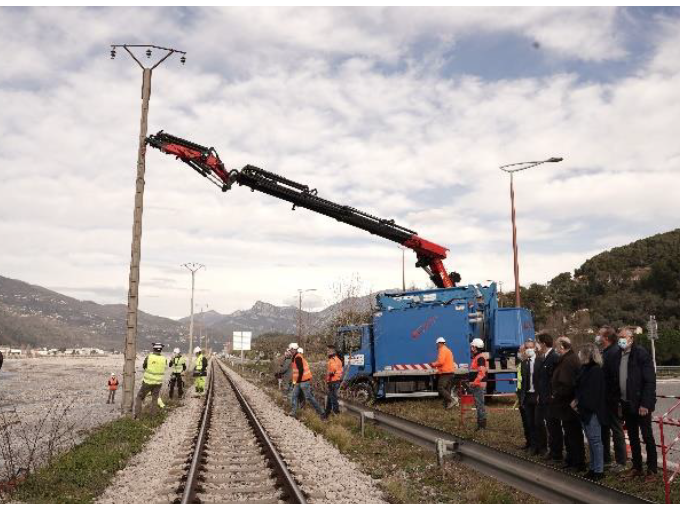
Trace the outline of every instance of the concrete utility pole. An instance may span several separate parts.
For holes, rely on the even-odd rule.
[[[523,162],[504,165],[499,167],[501,170],[510,174],[510,186],[511,208],[512,231],[513,243],[514,267],[515,289],[515,307],[519,308],[521,304],[520,299],[519,269],[517,240],[516,219],[514,197],[514,190],[513,177],[514,173],[521,171],[546,163],[555,163],[564,160],[560,157],[553,157],[546,160],[541,161]]]
[[[124,45],[111,45],[111,59],[115,58],[117,49],[122,47],[143,70],[142,91],[142,104],[138,152],[135,203],[134,207],[128,301],[126,338],[125,343],[125,358],[123,374],[123,387],[122,410],[124,414],[132,414],[135,380],[135,367],[137,347],[137,322],[139,298],[138,294],[139,286],[144,185],[146,142],[152,71],[174,53],[182,54],[181,61],[183,65],[186,61],[185,52],[173,49],[150,45]],[[139,48],[146,48],[145,54],[148,60],[152,57],[152,48],[166,53],[153,65],[148,67],[141,63],[133,51]]]
[[[186,263],[180,266],[184,267],[190,271],[192,276],[191,306],[190,315],[189,347],[188,357],[190,362],[192,361],[193,357],[193,336],[194,314],[194,303],[195,281],[195,273],[206,266],[198,263],[192,262],[190,263]]]
[[[307,290],[298,289],[299,301],[299,306],[298,329],[298,343],[301,343],[302,339],[302,297],[303,293],[316,291],[318,289],[305,289]]]

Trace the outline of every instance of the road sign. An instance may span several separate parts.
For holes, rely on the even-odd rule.
[[[251,349],[251,342],[252,332],[249,331],[239,332],[234,331],[233,334],[233,343],[232,350],[237,351],[235,350],[245,351]]]

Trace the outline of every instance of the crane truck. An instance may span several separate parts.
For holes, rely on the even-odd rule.
[[[345,360],[345,385],[356,400],[402,396],[421,396],[436,395],[436,371],[430,364],[436,357],[435,339],[443,335],[452,351],[457,365],[456,375],[462,382],[471,376],[469,343],[475,338],[483,338],[489,357],[489,392],[509,393],[514,391],[513,375],[517,352],[523,342],[535,336],[531,313],[525,308],[499,308],[496,284],[457,286],[461,279],[457,272],[448,273],[443,262],[449,251],[442,246],[418,236],[416,232],[386,219],[320,197],[316,189],[249,164],[239,170],[226,168],[216,150],[160,131],[146,139],[148,145],[175,157],[226,192],[236,184],[293,203],[293,209],[300,207],[316,212],[412,249],[417,255],[416,266],[425,270],[436,288],[429,290],[381,293],[376,296],[376,304],[370,324],[342,327],[337,332],[336,347]]]

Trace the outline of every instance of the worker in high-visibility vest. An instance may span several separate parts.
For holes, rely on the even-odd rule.
[[[312,374],[308,362],[304,357],[300,347],[294,355],[292,363],[292,382],[293,386],[292,399],[292,408],[291,415],[296,418],[299,394],[304,394],[305,400],[311,404],[320,417],[325,420],[326,415],[316,400],[312,392],[311,386]]]
[[[175,348],[173,352],[174,354],[169,363],[170,368],[172,369],[169,387],[169,396],[172,400],[174,393],[174,389],[177,385],[179,399],[182,398],[184,393],[184,385],[183,376],[186,369],[186,358],[181,353],[179,348]]]
[[[483,340],[479,338],[474,338],[470,345],[471,353],[473,357],[470,366],[471,371],[476,372],[476,376],[470,385],[472,393],[474,397],[477,414],[477,430],[486,428],[486,414],[484,398],[485,399],[487,374],[487,362],[483,352],[484,348],[484,344]]]
[[[119,386],[119,382],[117,378],[115,373],[111,373],[110,377],[107,382],[107,385],[109,390],[109,394],[107,400],[107,404],[115,404],[115,394]]]
[[[141,412],[143,399],[150,393],[152,398],[150,412],[153,417],[158,412],[158,402],[166,369],[168,364],[167,358],[161,354],[164,344],[155,342],[152,346],[153,352],[148,355],[143,362],[144,374],[142,384],[136,398],[134,410],[133,418],[138,418]]]
[[[343,376],[343,364],[334,347],[329,346],[327,352],[328,357],[326,377],[327,391],[327,397],[325,413],[327,417],[332,413],[339,414],[340,412],[338,400],[338,392]]]
[[[193,350],[196,357],[193,372],[195,387],[195,392],[198,394],[202,394],[205,389],[205,382],[207,374],[207,367],[208,363],[207,359],[203,354],[199,345]]]

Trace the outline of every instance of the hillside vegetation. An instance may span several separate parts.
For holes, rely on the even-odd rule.
[[[559,274],[545,285],[534,284],[522,290],[522,305],[531,309],[534,314],[537,329],[544,328],[559,334],[573,335],[582,342],[592,338],[590,331],[604,325],[621,326],[626,325],[646,327],[650,314],[655,316],[659,326],[659,342],[657,346],[657,356],[661,364],[680,364],[680,228],[672,231],[637,241],[631,244],[604,252],[588,260],[572,274],[568,272]],[[512,301],[511,293],[504,296],[506,305]],[[641,341],[646,342],[644,335]]]

